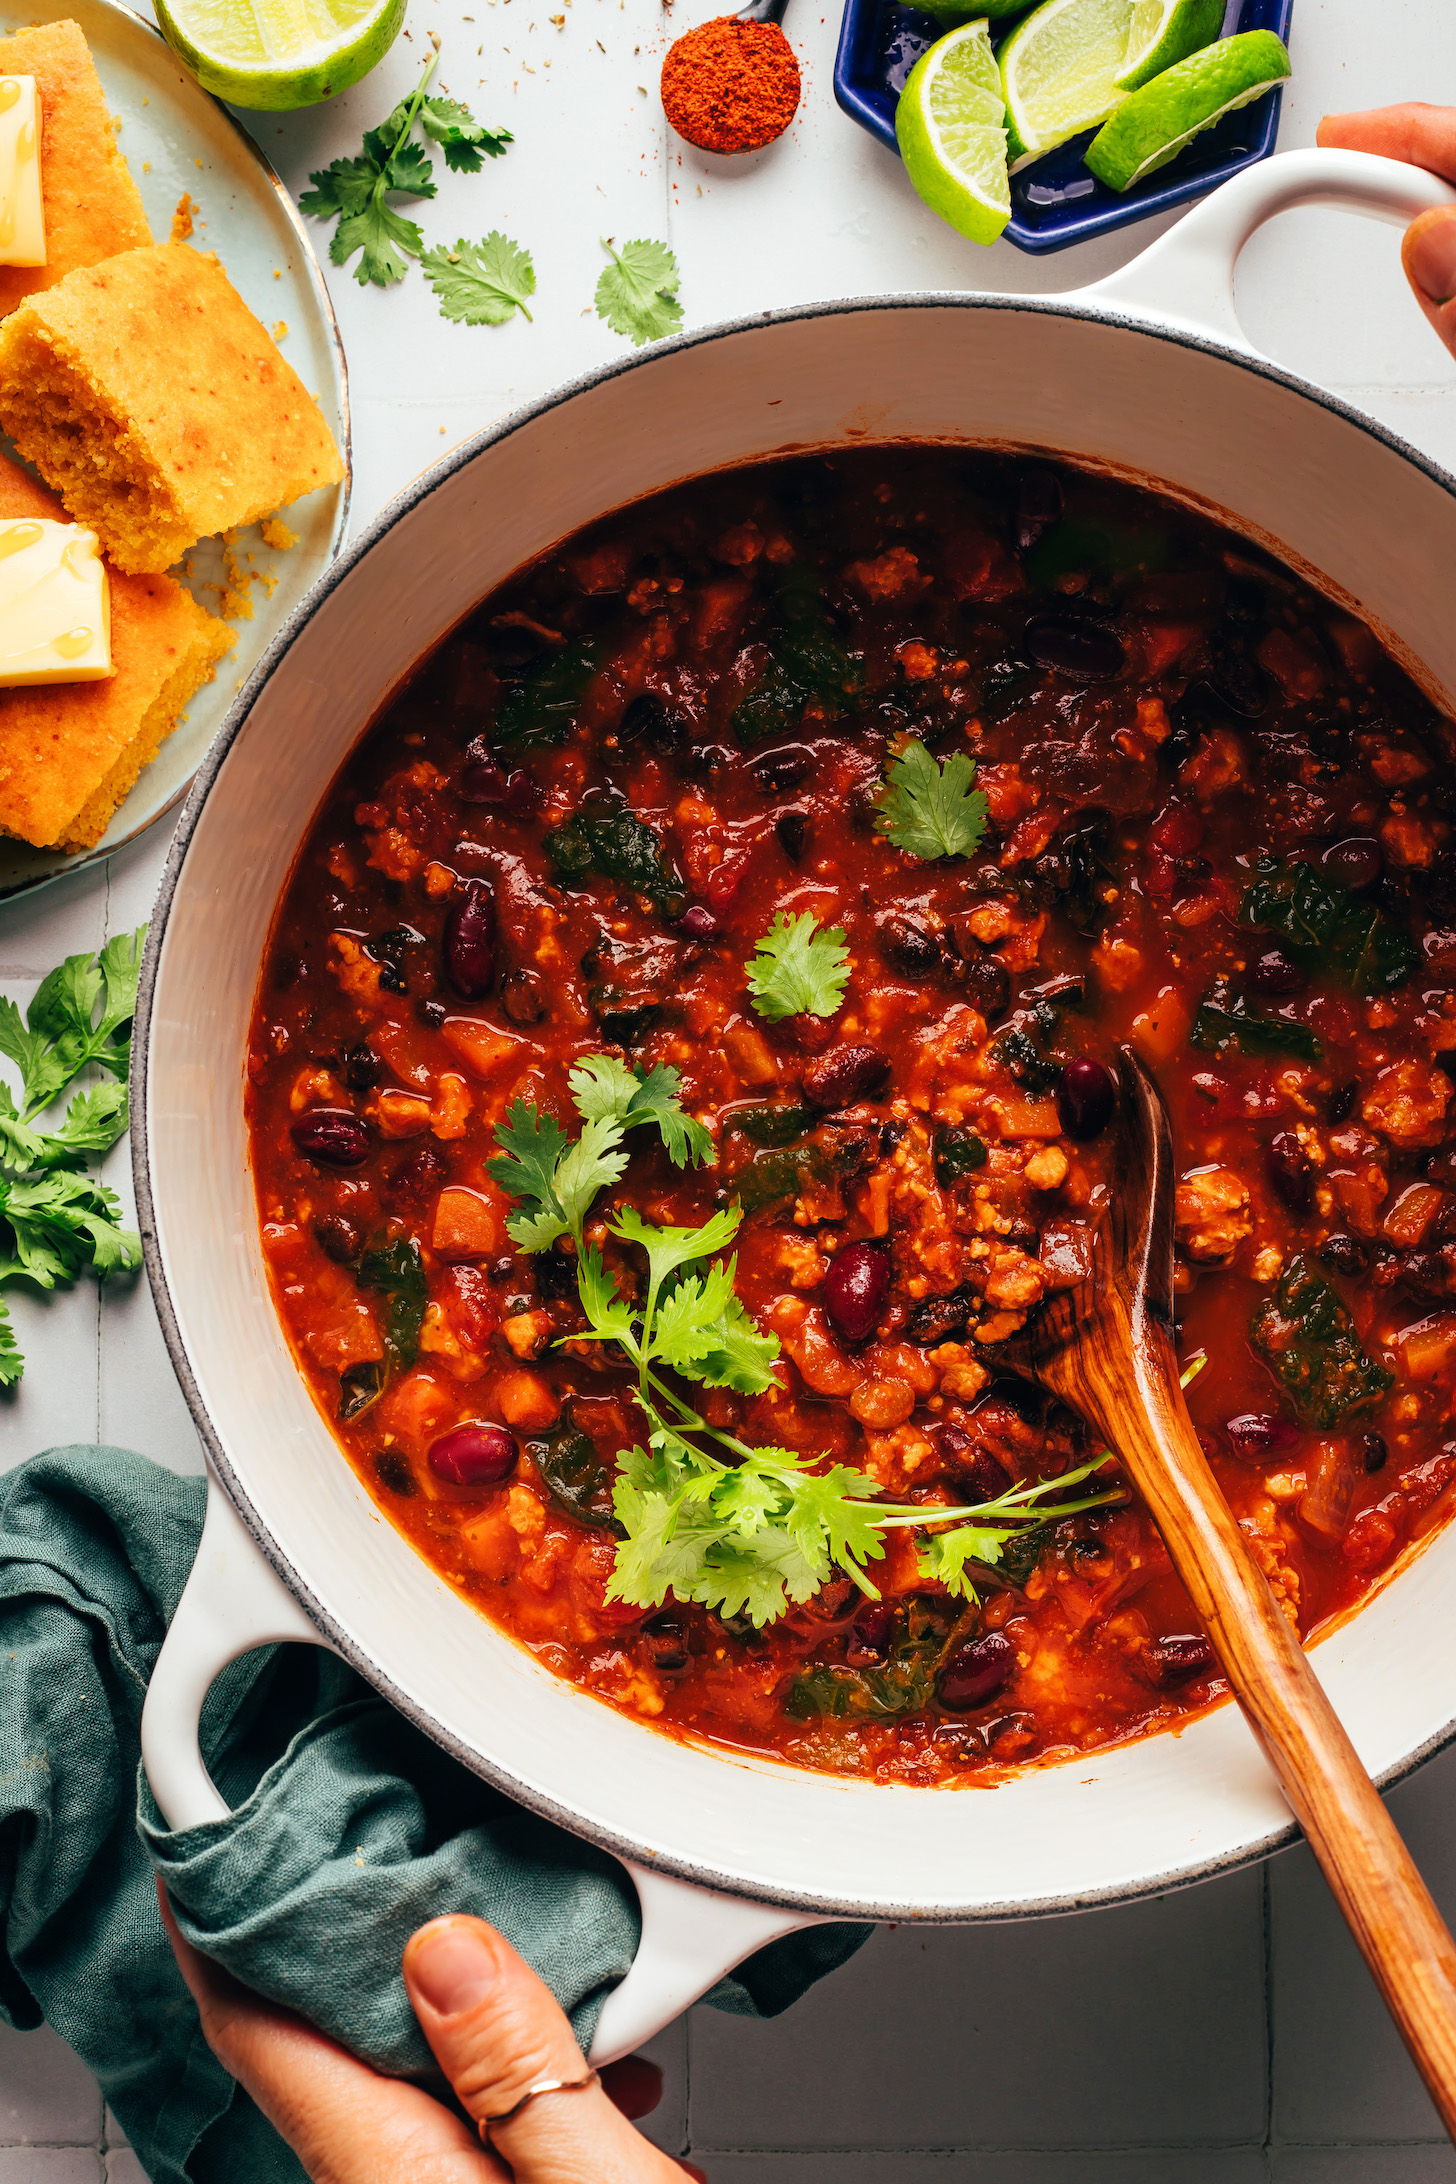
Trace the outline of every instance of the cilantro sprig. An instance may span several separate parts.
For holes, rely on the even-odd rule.
[[[601,1132],[654,1122],[672,1153],[670,1131],[699,1129],[676,1109],[676,1090],[653,1086],[668,1070],[641,1077],[605,1055],[580,1065],[570,1082],[585,1128],[573,1145],[555,1122],[519,1100],[496,1134],[504,1153],[490,1171],[522,1204],[506,1225],[521,1249],[543,1250],[569,1229],[576,1239],[578,1295],[588,1330],[568,1339],[613,1345],[635,1374],[634,1397],[646,1423],[645,1443],[620,1450],[612,1504],[621,1535],[607,1596],[645,1609],[672,1595],[763,1626],[812,1596],[836,1571],[849,1575],[871,1599],[880,1597],[868,1566],[885,1555],[885,1533],[909,1526],[921,1533],[920,1572],[958,1598],[974,1603],[976,1578],[1046,1524],[1121,1497],[1117,1490],[1075,1493],[1108,1459],[1105,1454],[1055,1480],[1035,1481],[982,1504],[945,1508],[877,1501],[875,1481],[856,1469],[775,1446],[752,1446],[709,1422],[668,1379],[752,1395],[774,1384],[778,1338],[760,1331],[735,1290],[736,1258],[723,1258],[743,1219],[739,1206],[720,1209],[697,1228],[652,1225],[627,1204],[606,1225],[612,1238],[645,1254],[646,1276],[640,1295],[624,1296],[601,1251],[583,1240],[583,1220],[608,1165],[616,1182],[628,1164],[620,1135],[609,1148]],[[699,1151],[688,1137],[683,1158]]]
[[[793,916],[780,911],[769,932],[758,941],[754,955],[744,965],[755,1012],[772,1022],[805,1012],[826,1018],[834,1015],[842,1003],[851,968],[844,929],[837,926],[820,931],[811,912]]]
[[[941,765],[918,739],[910,739],[887,768],[887,780],[876,800],[876,830],[893,845],[925,861],[969,855],[980,845],[990,810],[984,792],[974,789],[976,763],[962,754],[954,754]]]
[[[681,275],[673,251],[664,244],[646,238],[624,243],[619,251],[604,237],[601,244],[613,262],[602,272],[594,295],[595,310],[611,329],[639,346],[674,332],[685,316],[678,295]]]
[[[88,1267],[101,1278],[140,1264],[140,1238],[122,1226],[116,1194],[85,1170],[87,1161],[108,1152],[128,1128],[131,1031],[146,927],[111,940],[97,957],[85,953],[66,958],[40,985],[23,1019],[13,1000],[0,995],[0,1051],[19,1068],[22,1083],[19,1105],[8,1085],[0,1084],[0,1284],[23,1278],[48,1291],[73,1280]],[[4,1304],[0,1301],[0,1386],[13,1385],[25,1366]],[[37,1127],[37,1120],[88,1067],[104,1070],[112,1079],[77,1092],[54,1130]]]
[[[484,158],[499,158],[513,140],[511,132],[480,125],[461,103],[442,94],[428,95],[428,86],[439,57],[432,51],[414,92],[400,102],[379,126],[364,133],[361,154],[339,159],[309,177],[314,187],[300,196],[300,209],[311,218],[338,220],[330,246],[330,260],[341,267],[358,255],[353,277],[362,285],[392,286],[405,278],[410,260],[425,257],[423,231],[390,201],[396,198],[429,199],[436,195],[432,161],[414,134],[417,125],[441,150],[452,172],[480,172]],[[448,252],[436,251],[426,261],[428,273],[446,315],[480,323],[455,305],[468,274],[457,278]],[[457,244],[455,257],[464,265],[469,252],[484,253],[494,265],[492,246],[507,240],[494,233],[480,245]],[[443,294],[436,258],[444,258],[447,277]],[[477,287],[487,274],[472,264]],[[519,266],[509,268],[519,284]]]
[[[442,246],[424,253],[420,262],[445,318],[468,324],[504,324],[518,311],[529,321],[533,318],[526,301],[536,290],[536,276],[530,255],[496,229],[476,244],[460,238],[452,250]]]

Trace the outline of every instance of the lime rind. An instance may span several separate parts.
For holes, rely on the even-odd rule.
[[[1114,81],[1126,53],[1134,0],[1045,0],[1004,39],[999,56],[1012,171],[1105,119],[1125,96]]]
[[[318,103],[363,80],[393,44],[404,22],[407,0],[154,0],[157,22],[165,37],[208,92],[235,105],[254,111],[286,111]]]
[[[910,75],[896,110],[897,138],[909,180],[926,205],[967,238],[985,245],[995,241],[1011,217],[999,72],[989,41],[987,17],[982,16],[950,32],[923,55]]]
[[[1205,48],[1219,39],[1225,12],[1225,0],[1134,0],[1132,21],[1123,62],[1114,80],[1125,93],[1135,90],[1195,52]]]
[[[1126,97],[1084,153],[1085,164],[1098,179],[1120,193],[1173,160],[1195,136],[1216,124],[1225,114],[1247,105],[1289,77],[1289,53],[1274,32],[1259,30],[1236,35],[1196,53]]]

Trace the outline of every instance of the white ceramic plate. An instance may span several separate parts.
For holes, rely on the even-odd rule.
[[[55,0],[41,20],[75,19],[87,40],[113,116],[121,119],[118,142],[141,193],[155,239],[165,241],[184,190],[198,206],[192,241],[216,253],[246,304],[271,331],[285,323],[280,349],[318,400],[345,458],[345,481],[295,502],[282,516],[297,542],[284,553],[266,547],[257,524],[240,531],[234,551],[240,563],[276,579],[271,595],[263,581],[248,584],[253,618],[230,621],[238,643],[141,775],[95,849],[67,856],[0,837],[0,898],[16,895],[106,856],[155,821],[184,795],[237,693],[271,641],[340,547],[347,518],[351,478],[347,368],[328,292],[296,208],[267,159],[224,107],[199,87],[152,24],[114,0]],[[224,561],[217,541],[207,541],[189,556],[190,574],[175,570],[207,609],[218,612]],[[0,0],[0,29],[28,27],[39,18],[28,7]]]

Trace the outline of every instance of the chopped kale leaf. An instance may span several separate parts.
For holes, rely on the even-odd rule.
[[[1282,1017],[1261,1017],[1250,1012],[1242,996],[1233,996],[1221,981],[1197,1010],[1189,1036],[1191,1044],[1197,1049],[1220,1051],[1233,1043],[1246,1056],[1286,1052],[1314,1062],[1322,1058],[1323,1048],[1318,1036],[1306,1026]]]
[[[987,1159],[987,1146],[974,1132],[959,1126],[945,1126],[936,1131],[934,1164],[937,1183],[946,1188],[960,1177],[983,1167]]]
[[[498,746],[519,750],[559,743],[569,730],[597,663],[597,646],[592,640],[578,640],[534,665],[522,681],[506,689],[489,740]]]
[[[1332,967],[1358,994],[1370,995],[1393,990],[1407,980],[1420,962],[1420,952],[1412,937],[1379,909],[1335,885],[1308,863],[1297,863],[1288,867],[1270,866],[1247,889],[1240,911],[1240,923],[1278,934],[1310,966]]]
[[[790,1146],[761,1151],[733,1177],[728,1187],[730,1195],[740,1203],[746,1216],[779,1204],[828,1179],[827,1165],[815,1147]]]
[[[913,1603],[902,1619],[883,1666],[853,1669],[840,1665],[819,1665],[798,1675],[784,1699],[784,1711],[791,1719],[804,1722],[817,1718],[839,1720],[892,1718],[921,1710],[932,1700],[946,1634],[939,1622]]]
[[[603,1462],[591,1437],[575,1425],[568,1405],[557,1425],[547,1434],[529,1441],[525,1446],[553,1500],[569,1516],[581,1524],[622,1534],[612,1509],[612,1475]]]
[[[732,725],[740,743],[749,748],[797,728],[806,705],[815,697],[836,711],[841,700],[862,688],[864,672],[830,629],[820,587],[810,572],[801,569],[788,571],[781,584],[777,602],[778,629],[768,640],[772,660],[764,676],[741,700],[732,714]]]
[[[1301,1413],[1319,1428],[1331,1429],[1350,1414],[1375,1402],[1393,1383],[1393,1374],[1370,1358],[1360,1342],[1353,1319],[1332,1286],[1318,1273],[1309,1259],[1299,1255],[1287,1265],[1271,1297],[1262,1305],[1251,1324],[1251,1338]]]
[[[790,1103],[780,1103],[737,1110],[725,1117],[725,1126],[731,1132],[741,1133],[762,1148],[780,1148],[795,1144],[813,1128],[817,1119],[813,1111],[806,1107]]]
[[[666,865],[658,835],[625,804],[594,809],[584,806],[562,827],[546,835],[543,846],[552,865],[561,876],[570,881],[592,870],[617,880],[654,902],[664,917],[679,915],[686,893],[678,876]]]
[[[382,1293],[387,1300],[384,1340],[390,1369],[396,1373],[408,1370],[416,1362],[428,1295],[420,1246],[413,1236],[375,1245],[364,1252],[359,1261],[360,1286]]]

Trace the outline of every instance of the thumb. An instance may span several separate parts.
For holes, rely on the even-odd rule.
[[[1406,232],[1402,252],[1403,264],[1418,301],[1435,331],[1452,353],[1456,355],[1456,207],[1430,210],[1418,216]]]
[[[542,1981],[491,1926],[472,1917],[454,1916],[434,1921],[412,1936],[402,1959],[405,1983],[422,2029],[464,2108],[477,2123],[513,2109],[535,2084],[581,2079],[588,2070],[566,2016]],[[495,2126],[490,2141],[508,2163],[518,2184],[682,2184],[684,2170],[642,2138],[597,2085],[580,2090],[546,2093],[530,2101],[512,2121]]]

